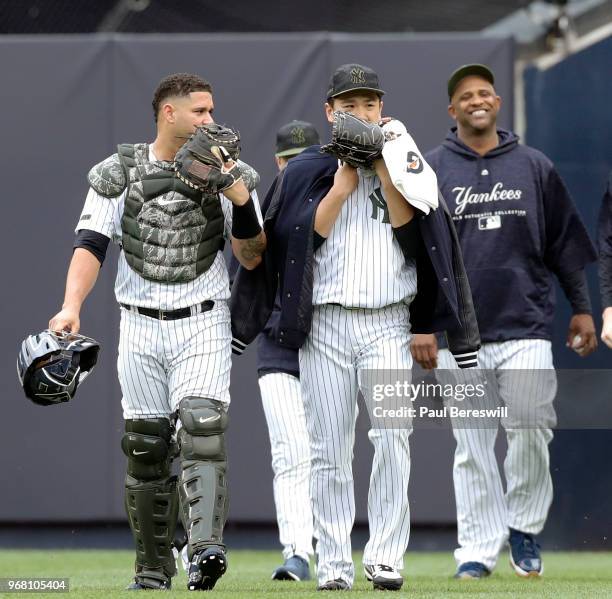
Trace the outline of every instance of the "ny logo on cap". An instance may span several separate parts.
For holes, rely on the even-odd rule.
[[[356,67],[353,67],[350,73],[351,79],[351,83],[356,84],[361,84],[365,83],[365,74],[364,70]]]
[[[291,130],[292,143],[295,145],[305,143],[305,135],[303,127],[296,127]]]

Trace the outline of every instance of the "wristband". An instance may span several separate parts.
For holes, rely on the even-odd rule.
[[[249,199],[244,205],[238,206],[234,204],[232,212],[232,236],[237,239],[247,239],[255,237],[263,230],[260,224],[252,197],[249,197]]]

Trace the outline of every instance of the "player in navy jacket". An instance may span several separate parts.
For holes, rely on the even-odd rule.
[[[357,390],[362,389],[368,409],[374,408],[366,373],[386,369],[410,371],[413,362],[409,349],[410,333],[419,323],[436,323],[449,333],[449,342],[464,365],[474,365],[479,340],[470,294],[456,237],[443,203],[426,216],[411,206],[394,185],[384,160],[374,161],[373,169],[356,169],[320,152],[320,146],[312,146],[290,162],[264,203],[266,231],[270,232],[267,260],[251,274],[240,268],[234,284],[232,305],[235,335],[247,343],[268,318],[278,288],[280,300],[279,318],[272,328],[274,338],[285,347],[299,347],[301,385],[312,457],[311,496],[317,541],[319,590],[349,589],[356,577],[349,544],[354,515],[354,501],[351,457],[355,431]],[[401,571],[409,534],[409,510],[407,492],[410,464],[409,444],[410,422],[394,427],[373,422],[367,436],[375,448],[368,495],[369,538],[363,553],[364,574],[376,589],[399,589],[403,583]],[[372,122],[381,122],[383,101],[377,75],[371,68],[356,64],[339,66],[330,80],[325,111],[330,124],[336,109]]]
[[[336,159],[320,152],[320,146],[312,146],[291,161],[269,191],[262,205],[264,215],[264,229],[270,233],[269,250],[263,255],[263,263],[253,271],[239,268],[232,289],[233,352],[240,353],[266,327],[268,335],[287,347],[300,348],[310,331],[312,315],[312,262],[317,243],[314,230],[314,216],[319,202],[331,188],[338,165]],[[410,316],[413,332],[446,331],[449,347],[463,366],[473,366],[480,341],[469,287],[456,234],[443,200],[440,209],[418,216],[410,223],[417,235],[403,235],[401,230],[397,238],[406,256],[416,256],[418,291],[411,305]],[[282,310],[276,312],[272,321],[268,322],[279,286]],[[284,183],[286,173],[292,174],[288,183]]]
[[[496,119],[502,100],[495,94],[493,73],[483,65],[467,65],[455,71],[448,82],[449,114],[456,122],[443,143],[425,156],[437,175],[440,188],[448,204],[459,238],[470,284],[483,345],[479,354],[479,366],[495,372],[498,394],[513,416],[527,405],[539,420],[531,428],[513,419],[501,421],[507,432],[508,453],[504,466],[508,489],[504,495],[494,453],[498,422],[488,428],[476,422],[453,422],[456,445],[454,479],[458,518],[459,548],[455,551],[458,578],[480,578],[492,572],[502,546],[510,540],[512,566],[520,576],[540,576],[544,568],[535,536],[543,528],[552,498],[548,448],[555,420],[552,404],[556,391],[551,342],[555,297],[553,273],[558,278],[574,310],[568,333],[568,343],[581,357],[590,354],[597,345],[584,267],[596,258],[594,248],[569,193],[550,160],[539,151],[519,144],[516,134],[496,128]],[[446,349],[438,352],[434,335],[414,337],[412,352],[433,367],[452,369],[455,363]],[[443,379],[452,374],[441,370],[436,376]],[[507,372],[522,369],[523,375]]]

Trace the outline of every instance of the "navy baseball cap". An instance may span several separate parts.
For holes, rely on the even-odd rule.
[[[493,85],[494,85],[494,75],[490,68],[482,64],[468,64],[460,67],[453,72],[449,78],[447,87],[449,99],[451,99],[460,81],[469,76],[479,76],[483,78]]]
[[[316,129],[311,123],[299,120],[295,120],[279,128],[276,138],[276,151],[275,156],[280,157],[293,156],[298,154],[311,145],[320,144],[320,138]]]
[[[333,98],[350,91],[357,90],[366,90],[376,92],[380,97],[385,93],[380,87],[378,76],[374,70],[366,66],[353,63],[342,65],[336,69],[330,80],[327,93],[327,99]]]

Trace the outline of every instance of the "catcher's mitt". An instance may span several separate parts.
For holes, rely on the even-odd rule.
[[[385,139],[382,129],[378,124],[365,121],[348,112],[335,111],[333,115],[332,142],[321,147],[321,151],[331,154],[353,167],[371,169],[374,160],[380,158]]]
[[[242,176],[237,164],[240,151],[240,137],[238,132],[226,127],[213,123],[198,127],[176,154],[175,161],[175,169],[179,178],[189,186],[210,194],[219,193],[235,184]],[[230,160],[234,163],[230,166],[225,166]]]

